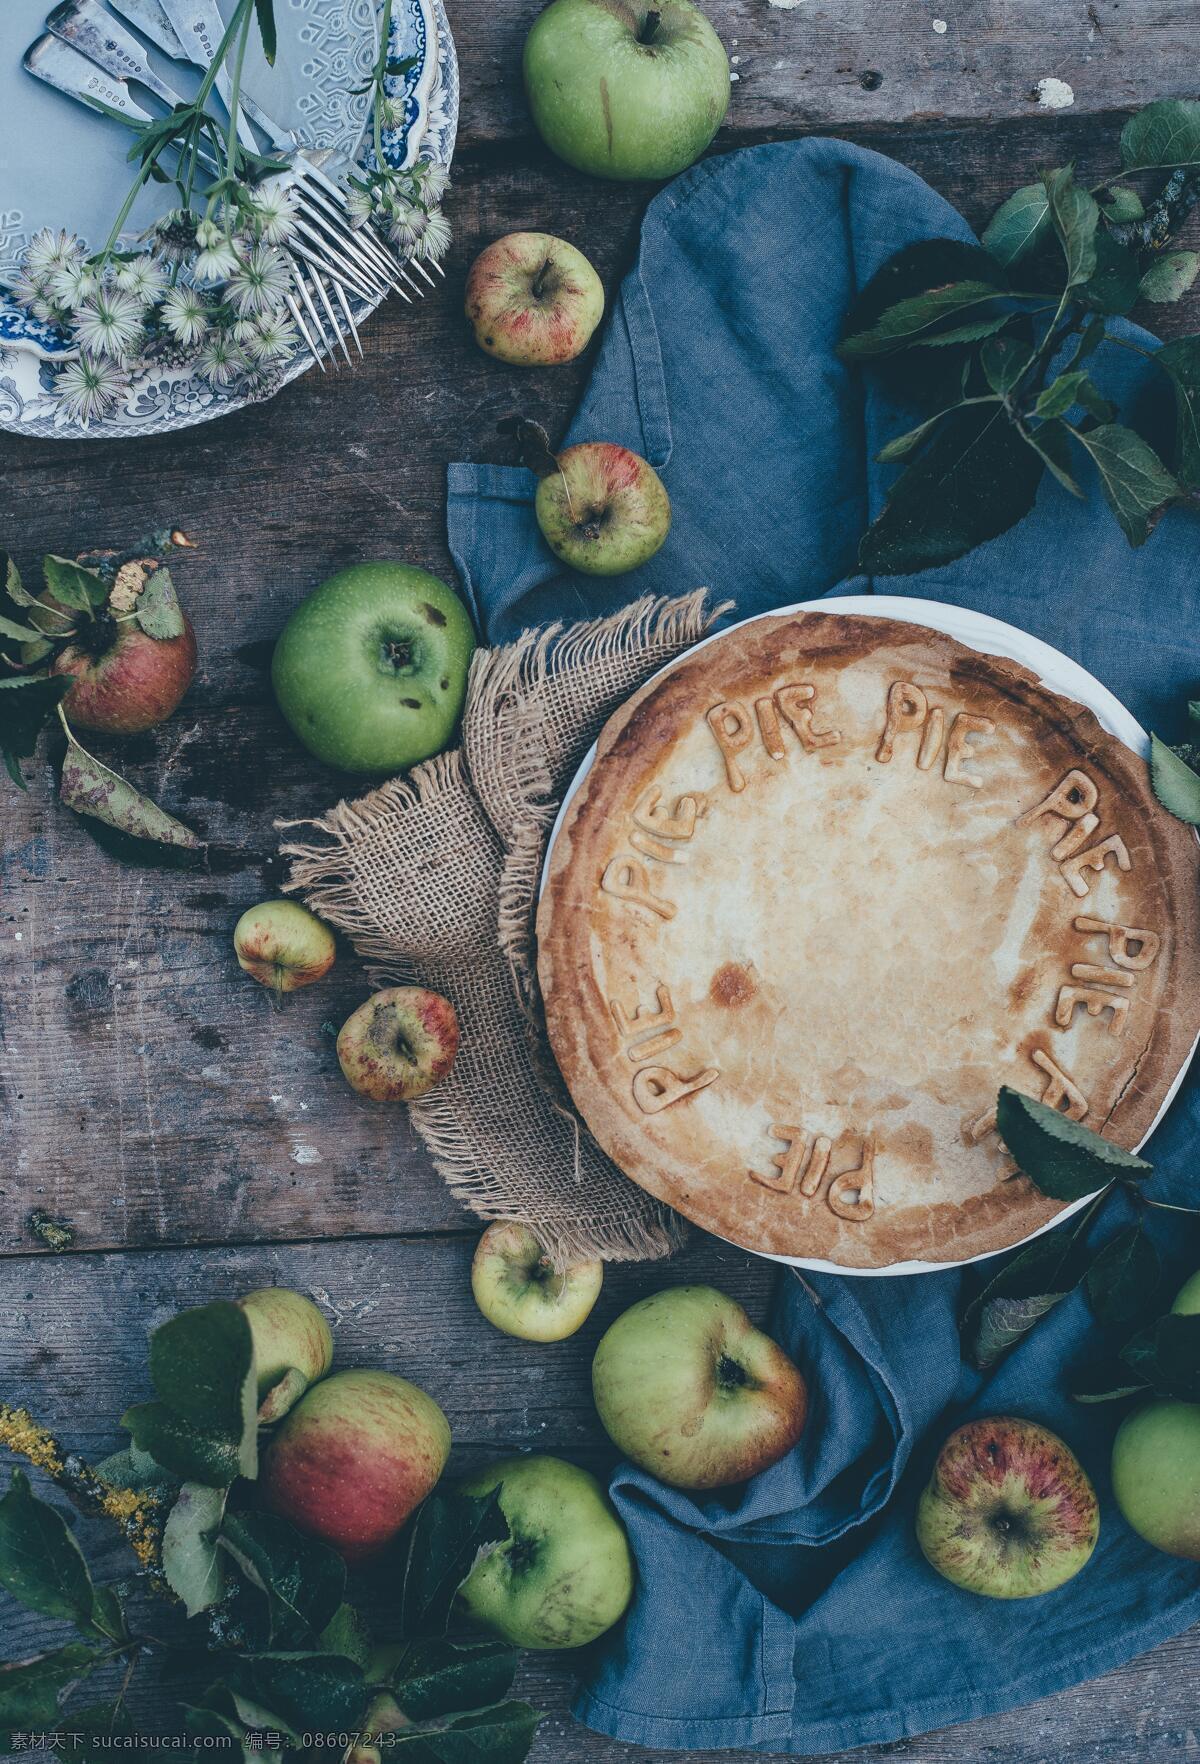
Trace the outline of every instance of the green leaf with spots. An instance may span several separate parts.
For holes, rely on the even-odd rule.
[[[1165,254],[1155,259],[1141,277],[1139,288],[1141,298],[1154,303],[1175,303],[1187,292],[1200,272],[1200,254],[1194,251],[1184,250]]]
[[[203,841],[190,829],[160,808],[125,779],[105,766],[72,739],[68,744],[61,771],[59,796],[63,804],[77,814],[93,818],[133,838],[197,854],[204,849]]]
[[[315,1644],[319,1634],[336,1618],[346,1583],[346,1565],[333,1549],[315,1539],[303,1536],[283,1519],[270,1514],[246,1511],[229,1514],[219,1541],[249,1580],[267,1596],[270,1627],[269,1638],[272,1648],[292,1648]]]
[[[107,599],[108,589],[97,571],[86,568],[71,560],[50,554],[43,558],[43,568],[46,587],[59,605],[87,613],[103,605]]]
[[[186,628],[184,619],[169,570],[164,566],[150,573],[137,601],[134,617],[138,626],[147,635],[159,640],[170,640],[183,635]]]
[[[1065,1202],[1073,1202],[1098,1191],[1117,1179],[1146,1177],[1153,1166],[1047,1105],[1005,1086],[1000,1089],[997,1106],[997,1127],[1003,1141],[1021,1170],[1044,1195]]]
[[[380,1680],[390,1688],[404,1714],[413,1722],[429,1722],[463,1710],[489,1708],[504,1698],[511,1687],[519,1661],[519,1651],[502,1641],[456,1642],[435,1638],[400,1644],[385,1676]]]
[[[299,1731],[332,1732],[357,1730],[371,1693],[361,1668],[343,1656],[296,1651],[242,1655],[226,1662],[225,1678],[231,1692],[277,1714],[285,1723]]]
[[[426,1499],[411,1526],[400,1594],[400,1629],[405,1636],[437,1636],[445,1632],[457,1591],[480,1560],[511,1535],[500,1506],[498,1489],[483,1497],[468,1496],[455,1489],[437,1489]]]
[[[444,1728],[409,1734],[405,1732],[392,1736],[390,1748],[396,1752],[396,1764],[520,1764],[527,1758],[541,1718],[540,1713],[524,1702],[509,1702],[492,1709],[480,1711],[462,1717]]]
[[[225,1436],[207,1434],[184,1421],[165,1403],[151,1402],[130,1407],[122,1416],[120,1423],[132,1436],[136,1447],[149,1453],[163,1466],[182,1481],[198,1482],[213,1488],[227,1488],[241,1473],[241,1455],[237,1441]]]

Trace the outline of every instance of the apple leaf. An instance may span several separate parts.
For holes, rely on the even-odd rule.
[[[502,1641],[452,1642],[440,1638],[410,1642],[401,1648],[382,1681],[389,1687],[409,1721],[425,1722],[440,1719],[461,1710],[491,1707],[504,1698],[512,1684],[519,1661],[519,1651]]]
[[[1059,239],[1066,262],[1068,288],[1086,283],[1097,268],[1096,234],[1099,221],[1099,210],[1095,199],[1074,181],[1073,167],[1068,166],[1043,173],[1043,178],[1051,223]]]
[[[435,1490],[421,1506],[410,1528],[400,1594],[400,1631],[406,1636],[434,1637],[445,1632],[457,1591],[481,1559],[511,1535],[501,1509],[498,1489],[483,1497],[472,1497],[454,1489]]]
[[[1052,418],[1041,422],[1036,427],[1022,431],[1027,444],[1037,452],[1056,481],[1071,494],[1081,500],[1086,495],[1071,473],[1071,430],[1061,420]]]
[[[1095,267],[1086,282],[1078,291],[1080,298],[1099,314],[1120,315],[1128,313],[1138,301],[1141,278],[1138,257],[1102,228],[1095,236]]]
[[[220,1301],[176,1314],[152,1333],[149,1354],[150,1376],[159,1397],[181,1421],[201,1433],[228,1442],[236,1452],[239,1474],[252,1479],[257,1475],[257,1393],[252,1334],[244,1311],[235,1303]]]
[[[1193,826],[1200,826],[1200,777],[1185,760],[1156,735],[1151,733],[1151,780],[1155,796],[1164,808],[1177,818]]]
[[[1068,1230],[1046,1233],[1015,1254],[985,1286],[964,1312],[960,1325],[965,1357],[979,1370],[988,1370],[1073,1288],[1078,1278],[1071,1267],[1076,1233]]]
[[[97,1476],[112,1487],[134,1491],[151,1493],[169,1503],[178,1491],[180,1485],[178,1479],[154,1460],[149,1453],[132,1446],[112,1454],[95,1466]]]
[[[224,1566],[218,1551],[217,1536],[225,1510],[227,1490],[195,1483],[184,1483],[166,1520],[161,1551],[164,1576],[169,1587],[183,1602],[189,1619],[220,1600],[224,1589]]]
[[[137,624],[146,635],[159,640],[169,640],[183,635],[186,627],[173,582],[168,569],[164,565],[150,573],[138,598],[134,615]]]
[[[95,1603],[95,1591],[85,1559],[61,1512],[34,1496],[28,1477],[20,1469],[13,1469],[9,1490],[0,1501],[0,1586],[30,1610],[49,1617],[68,1620],[85,1629],[91,1629]]]
[[[60,1699],[69,1686],[83,1678],[93,1669],[101,1650],[83,1643],[72,1643],[23,1663],[0,1665],[0,1723],[6,1729],[28,1727],[44,1731],[57,1726]]]
[[[1146,211],[1140,195],[1131,187],[1126,185],[1112,185],[1100,191],[1097,198],[1100,209],[1105,218],[1115,224],[1127,223],[1142,219]]]
[[[274,66],[277,52],[277,33],[274,12],[274,0],[254,0],[255,14],[260,35],[264,58],[269,65]]]
[[[1144,1378],[1134,1372],[1119,1358],[1108,1356],[1091,1365],[1075,1377],[1071,1391],[1071,1400],[1086,1405],[1118,1401],[1147,1391],[1148,1386]]]
[[[1077,370],[1061,374],[1039,394],[1034,407],[1034,414],[1040,418],[1047,419],[1064,415],[1077,400],[1078,390],[1088,377],[1084,371]]]
[[[397,1763],[410,1764],[521,1764],[527,1757],[542,1715],[525,1702],[510,1702],[463,1716],[443,1728],[413,1733],[404,1732],[391,1736],[390,1748],[400,1748]]]
[[[41,633],[35,628],[0,615],[0,637],[6,637],[21,644],[30,643],[38,643],[44,641]]]
[[[1121,1359],[1125,1365],[1151,1385],[1160,1394],[1191,1403],[1200,1402],[1200,1314],[1184,1315],[1168,1314],[1135,1336],[1121,1351]]]
[[[317,1646],[322,1653],[341,1655],[367,1669],[373,1654],[372,1640],[366,1620],[354,1605],[344,1602],[339,1605],[332,1618],[317,1637]]]
[[[900,300],[885,310],[874,324],[862,331],[844,336],[836,348],[837,355],[844,361],[859,361],[909,347],[918,342],[929,340],[929,334],[942,322],[979,305],[1007,297],[1007,290],[993,281],[967,279],[928,289]]]
[[[1184,337],[1164,345],[1155,356],[1156,362],[1171,378],[1176,404],[1175,473],[1180,483],[1189,488],[1200,486],[1200,337]]]
[[[1160,1277],[1160,1264],[1157,1250],[1138,1222],[1122,1230],[1099,1251],[1086,1274],[1086,1288],[1091,1308],[1101,1323],[1111,1326],[1130,1325],[1152,1305]]]
[[[891,489],[886,506],[867,531],[860,544],[859,561],[865,572],[886,575],[905,574],[949,563],[1016,524],[1033,506],[1043,471],[1043,460],[1024,442],[999,401],[955,409],[940,426],[928,447],[908,466]]]
[[[300,1732],[333,1733],[358,1730],[370,1694],[361,1667],[342,1656],[296,1651],[243,1655],[227,1661],[225,1676],[229,1691],[265,1709],[277,1712],[283,1723]]]
[[[1047,1105],[1005,1086],[1000,1089],[997,1107],[997,1131],[1024,1174],[1045,1196],[1065,1202],[1075,1201],[1101,1190],[1117,1179],[1145,1177],[1153,1166]]]
[[[43,558],[43,567],[46,586],[59,605],[88,613],[105,604],[109,589],[96,570],[87,568],[71,560],[50,554]]]
[[[152,1455],[164,1468],[182,1481],[200,1483],[211,1488],[226,1488],[241,1474],[238,1444],[228,1437],[208,1434],[189,1425],[164,1402],[150,1402],[129,1407],[121,1417],[120,1424],[132,1435],[136,1448]]]
[[[31,608],[38,605],[36,598],[24,588],[17,565],[8,553],[0,551],[0,557],[3,561],[0,568],[4,578],[4,590],[10,602],[16,607]]]
[[[63,762],[59,795],[64,805],[79,815],[93,818],[135,839],[168,846],[190,853],[203,852],[203,842],[192,830],[161,809],[149,798],[71,739]]]
[[[345,1562],[329,1546],[300,1534],[287,1521],[270,1514],[246,1511],[229,1514],[218,1541],[250,1581],[268,1597],[270,1647],[294,1648],[311,1644],[334,1619],[340,1607],[346,1580]]]
[[[1043,183],[1024,186],[1013,193],[998,209],[982,235],[982,243],[994,258],[1006,266],[1016,262],[1048,234],[1051,224],[1047,190]]]
[[[1153,102],[1127,121],[1120,136],[1120,160],[1124,171],[1136,171],[1150,168],[1200,165],[1200,104],[1193,100],[1168,99]]]
[[[1186,250],[1165,254],[1155,259],[1142,276],[1139,285],[1140,297],[1154,303],[1176,303],[1195,281],[1200,269],[1200,254]]]
[[[49,678],[45,676],[17,676],[0,678],[0,749],[9,775],[19,788],[27,788],[18,762],[34,753],[41,731],[72,683],[69,678]]]
[[[1073,433],[1090,454],[1100,473],[1102,492],[1131,546],[1136,548],[1145,542],[1168,505],[1179,496],[1179,485],[1157,454],[1135,431],[1113,422],[1091,429],[1073,429]]]
[[[1012,337],[994,337],[986,343],[980,355],[981,366],[991,389],[1002,396],[1013,390],[1029,367],[1034,353],[1030,345]]]

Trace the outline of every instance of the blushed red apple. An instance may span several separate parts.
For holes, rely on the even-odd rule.
[[[453,1066],[459,1042],[459,1024],[453,1005],[440,995],[421,987],[395,987],[380,990],[359,1007],[343,1025],[337,1039],[337,1054],[344,1076],[356,1091],[375,1100],[411,1102],[427,1093]]]
[[[619,575],[642,565],[660,549],[669,532],[671,517],[670,499],[660,478],[647,461],[627,448],[612,443],[590,442],[570,446],[556,456],[557,469],[540,478],[535,498],[535,515],[548,546],[564,563],[584,573],[601,576]]]
[[[331,930],[314,914],[297,901],[278,899],[257,904],[241,915],[234,931],[234,946],[240,968],[263,985],[280,994],[296,990],[320,980],[334,964],[337,948]]]
[[[1074,1454],[1056,1435],[1032,1421],[1004,1416],[970,1421],[951,1434],[942,1447],[919,1503],[916,1524],[918,1544],[931,1564],[945,1578],[965,1590],[999,1599],[1025,1598],[1050,1592],[1072,1578],[1090,1559],[1099,1535],[1099,1510],[1093,1486]]]
[[[381,1370],[353,1370],[334,1374],[315,1385],[289,1413],[266,1450],[260,1484],[269,1507],[303,1531],[322,1539],[339,1551],[348,1562],[362,1562],[382,1550],[436,1484],[448,1459],[451,1431],[440,1406],[420,1388],[397,1376]]]
[[[71,724],[112,734],[134,734],[153,728],[173,714],[192,680],[197,664],[196,640],[190,621],[183,615],[184,630],[176,637],[161,639],[149,636],[131,622],[121,625],[103,613],[58,654],[50,667],[53,675],[72,675],[74,681],[62,704]]]
[[[592,1375],[594,1398],[601,1422],[617,1447],[637,1465],[672,1486],[695,1490],[719,1488],[746,1481],[786,1455],[799,1439],[807,1413],[807,1387],[800,1371],[777,1344],[754,1326],[742,1306],[710,1286],[688,1286],[662,1291],[636,1303],[612,1324],[597,1348]]]
[[[504,236],[485,249],[473,263],[466,284],[465,310],[480,348],[513,366],[554,365],[575,359],[586,347],[603,314],[604,296],[601,281],[587,258],[571,244],[546,233],[519,232]]]

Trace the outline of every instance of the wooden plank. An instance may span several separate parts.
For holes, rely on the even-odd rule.
[[[122,1440],[115,1420],[125,1405],[148,1394],[145,1366],[146,1332],[180,1308],[277,1280],[315,1294],[333,1324],[338,1365],[380,1364],[421,1382],[444,1405],[455,1435],[454,1470],[521,1447],[562,1454],[604,1473],[613,1458],[592,1409],[588,1372],[598,1334],[627,1303],[659,1283],[709,1281],[732,1293],[761,1318],[772,1271],[764,1264],[704,1237],[663,1270],[612,1269],[594,1315],[575,1338],[547,1348],[499,1336],[476,1312],[466,1282],[472,1238],[446,1237],[364,1244],[333,1243],[230,1249],[216,1258],[204,1252],[151,1252],[10,1260],[0,1271],[0,1388],[8,1402],[26,1402],[72,1446],[94,1461]],[[1200,1670],[1200,1628],[1117,1672],[1024,1709],[904,1743],[907,1764],[978,1764],[985,1756],[1026,1764],[1149,1764],[1198,1755],[1195,1688]],[[520,1688],[549,1713],[533,1753],[534,1764],[631,1764],[635,1760],[704,1764],[749,1764],[750,1752],[655,1753],[610,1742],[579,1727],[566,1716],[574,1663],[568,1658],[528,1658]],[[0,1593],[0,1621],[5,1657],[24,1657],[62,1636],[60,1630],[22,1613]],[[147,1671],[131,1705],[145,1732],[162,1732],[164,1703]],[[125,1572],[128,1558],[90,1524],[87,1538],[99,1545],[103,1576]],[[897,1748],[875,1746],[851,1755],[862,1761],[898,1756]]]
[[[443,466],[452,458],[511,459],[496,421],[519,407],[562,432],[591,362],[542,373],[506,368],[476,351],[461,317],[463,277],[477,249],[504,229],[539,226],[574,239],[595,259],[610,292],[631,258],[646,190],[594,184],[524,149],[502,159],[491,150],[464,157],[452,200],[457,236],[444,293],[409,309],[392,302],[366,328],[367,361],[353,377],[308,375],[269,404],[187,432],[144,442],[44,444],[0,435],[0,470],[12,504],[5,532],[30,577],[41,552],[129,540],[157,525],[183,523],[203,546],[177,573],[200,638],[201,673],[176,717],[152,735],[96,746],[214,842],[214,875],[122,871],[52,804],[50,768],[39,760],[23,797],[2,780],[4,867],[0,888],[0,1143],[11,1150],[0,1171],[0,1246],[9,1251],[37,1247],[25,1224],[35,1206],[66,1217],[80,1247],[393,1232],[448,1227],[461,1216],[405,1130],[403,1112],[361,1103],[343,1087],[323,1023],[339,1023],[365,990],[352,954],[325,984],[289,999],[279,1015],[234,966],[228,937],[240,911],[277,887],[272,820],[325,808],[346,783],[302,754],[274,709],[265,672],[271,644],[292,605],[332,570],[363,557],[400,555],[454,579],[444,535]],[[913,165],[980,225],[1004,194],[1047,162],[1076,158],[1088,179],[1110,166],[1118,119],[1065,116],[955,134],[927,125],[867,134],[874,145]],[[1172,334],[1200,323],[1196,296],[1152,314]]]
[[[1134,7],[1114,0],[1047,5],[1044,0],[933,0],[926,4],[880,4],[878,0],[710,0],[704,7],[727,48],[735,78],[723,140],[768,131],[821,128],[833,131],[911,121],[990,122],[1047,113],[1039,103],[1037,83],[1049,77],[1069,84],[1079,113],[1141,105],[1161,96],[1194,96],[1194,18],[1180,0],[1140,0]],[[508,140],[529,133],[530,123],[522,94],[521,52],[525,34],[541,9],[541,0],[523,0],[518,7],[494,7],[485,0],[467,0],[452,13],[466,93],[472,96],[462,122],[467,143]]]

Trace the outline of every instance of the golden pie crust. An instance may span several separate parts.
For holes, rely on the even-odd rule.
[[[630,1178],[698,1224],[749,1249],[873,1269],[908,1260],[953,1263],[1016,1243],[1062,1210],[1015,1171],[994,1129],[992,1110],[1001,1083],[1049,1101],[1126,1148],[1143,1138],[1200,1031],[1199,843],[1152,798],[1146,765],[1082,707],[1046,689],[1022,666],[978,653],[940,632],[888,619],[807,612],[753,621],[707,644],[636,694],[609,722],[555,839],[538,918],[539,974],[550,1041],[575,1104],[599,1143]]]

